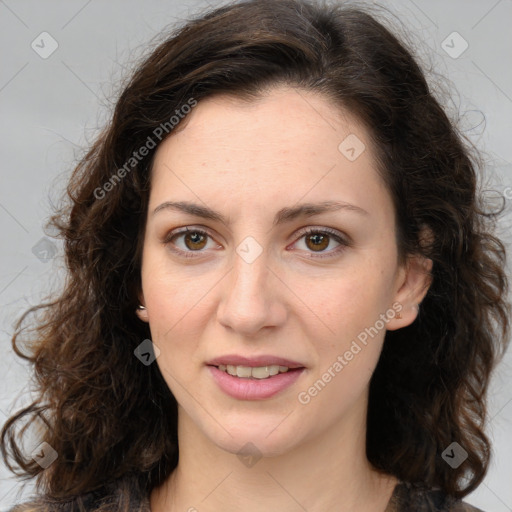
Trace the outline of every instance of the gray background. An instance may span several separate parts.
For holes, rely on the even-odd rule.
[[[144,52],[144,45],[169,24],[179,23],[198,11],[222,2],[189,1],[53,0],[0,0],[0,32],[2,63],[0,71],[1,149],[0,223],[2,230],[0,250],[0,376],[0,422],[30,397],[27,385],[29,374],[23,361],[15,357],[9,344],[14,320],[28,306],[37,303],[62,275],[62,246],[58,243],[44,238],[43,225],[51,210],[51,202],[59,200],[69,171],[106,120],[121,79],[129,70],[132,62]],[[511,30],[512,0],[392,0],[379,2],[389,8],[410,31],[411,39],[434,79],[439,80],[438,74],[447,78],[439,90],[452,116],[461,113],[461,125],[465,132],[484,152],[492,186],[502,194],[512,185],[512,58]],[[494,443],[494,454],[490,470],[483,484],[467,498],[468,502],[492,512],[512,511],[512,355],[510,351],[494,376],[490,392],[488,432]],[[31,486],[24,488],[10,478],[6,468],[0,465],[0,511],[27,496]],[[501,222],[501,231],[510,245],[511,213]],[[512,189],[508,189],[507,207],[512,207]],[[35,441],[29,439],[27,449],[33,450]],[[58,48],[48,56],[52,44],[58,44]]]

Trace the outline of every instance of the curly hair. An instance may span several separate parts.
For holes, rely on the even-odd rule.
[[[313,3],[306,0],[247,0],[220,7],[188,22],[151,51],[138,66],[117,100],[110,122],[74,170],[67,189],[68,203],[50,219],[65,242],[66,281],[56,296],[22,314],[12,339],[15,352],[33,365],[37,399],[8,419],[1,432],[1,450],[9,468],[19,476],[36,479],[39,490],[56,502],[81,496],[130,477],[147,493],[167,479],[178,463],[177,404],[156,365],[143,366],[132,354],[141,341],[150,337],[149,327],[134,315],[141,286],[141,254],[153,156],[160,142],[174,130],[169,116],[184,110],[183,106],[216,94],[227,93],[250,101],[277,83],[319,93],[356,116],[367,128],[380,175],[385,181],[395,206],[400,259],[416,253],[433,260],[432,280],[417,320],[406,328],[386,332],[383,351],[370,383],[367,431],[367,458],[376,469],[408,482],[440,488],[449,495],[462,498],[478,486],[487,472],[491,445],[485,434],[486,396],[491,373],[506,349],[509,330],[505,247],[494,232],[500,211],[492,211],[479,191],[479,170],[483,165],[436,98],[411,50],[364,8]],[[42,422],[42,438],[58,452],[58,459],[45,470],[22,451],[21,440],[28,427]],[[455,440],[468,452],[468,459],[456,470],[446,465],[440,453]],[[115,510],[127,509],[126,489]],[[29,331],[26,323],[33,313],[37,319]],[[426,226],[432,235],[427,241],[420,235]],[[21,339],[27,340],[27,354],[20,347]]]

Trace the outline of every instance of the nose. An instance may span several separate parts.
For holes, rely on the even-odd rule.
[[[266,253],[265,251],[253,261],[249,263],[237,253],[234,257],[234,263],[232,269],[224,280],[222,297],[217,310],[217,317],[220,324],[244,337],[254,337],[261,331],[268,327],[277,327],[285,322],[287,312],[284,297],[285,284],[279,278],[276,272],[269,267]]]

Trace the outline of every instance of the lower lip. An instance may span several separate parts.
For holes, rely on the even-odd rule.
[[[296,369],[263,379],[245,378],[241,378],[233,376],[221,370],[214,366],[208,366],[211,373],[218,386],[228,395],[239,400],[258,400],[270,398],[280,392],[292,385],[300,376],[305,368]]]

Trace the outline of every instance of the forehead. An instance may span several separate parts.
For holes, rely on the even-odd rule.
[[[378,173],[370,147],[369,134],[355,117],[319,94],[284,86],[268,91],[255,101],[247,101],[228,95],[219,95],[203,99],[181,123],[177,131],[162,142],[156,152],[152,173],[152,189],[150,202],[169,200],[169,196],[214,202],[218,205],[240,201],[258,208],[268,208],[270,204],[297,201],[302,198],[309,200],[339,199],[375,208],[389,207],[391,199]]]

